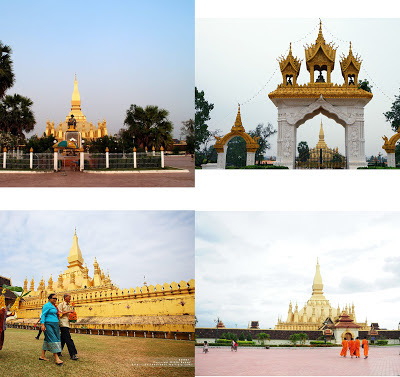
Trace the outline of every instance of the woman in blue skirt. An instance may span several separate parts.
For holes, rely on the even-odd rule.
[[[53,293],[48,296],[48,302],[43,306],[40,320],[41,328],[44,333],[45,337],[43,344],[41,356],[40,355],[39,360],[49,361],[49,359],[45,358],[45,352],[49,351],[53,354],[55,358],[56,364],[60,366],[63,364],[62,360],[58,357],[58,352],[61,352],[61,345],[59,325],[59,315],[58,310],[56,306],[57,300],[56,294]]]

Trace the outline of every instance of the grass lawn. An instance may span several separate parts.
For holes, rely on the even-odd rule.
[[[75,361],[70,360],[67,347],[64,347],[62,360],[64,361],[64,365],[60,367],[55,364],[54,357],[47,351],[46,356],[50,361],[38,361],[42,347],[44,337],[42,333],[39,341],[35,339],[37,331],[17,329],[7,329],[5,333],[5,340],[3,348],[0,352],[0,375],[10,377],[36,377],[41,375],[46,377],[57,376],[118,376],[189,376],[194,377],[194,342],[157,339],[153,339],[118,337],[76,334],[71,334],[78,352],[79,360]],[[183,363],[190,366],[176,367],[176,363]]]

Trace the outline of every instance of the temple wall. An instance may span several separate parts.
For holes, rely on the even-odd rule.
[[[168,284],[160,285],[127,290],[115,290],[87,289],[71,292],[71,302],[75,303],[78,320],[74,327],[83,325],[88,328],[103,328],[133,330],[166,331],[194,332],[195,298],[194,279],[188,283],[184,282]],[[15,322],[20,323],[36,322],[40,316],[43,305],[48,301],[46,292],[45,298],[39,299],[38,296],[27,298],[25,302],[21,303],[18,318]],[[64,296],[61,291],[58,295],[59,303]]]

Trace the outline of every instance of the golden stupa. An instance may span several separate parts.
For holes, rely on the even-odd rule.
[[[304,307],[299,310],[297,302],[294,309],[290,301],[287,319],[284,321],[280,318],[278,318],[278,322],[275,327],[276,330],[294,330],[298,331],[309,330],[322,330],[327,323],[334,323],[344,311],[356,324],[355,308],[353,303],[345,306],[344,308],[340,309],[339,304],[337,308],[332,307],[329,301],[325,297],[323,291],[323,286],[319,263],[317,258],[316,272],[313,281],[311,298],[304,304]],[[356,323],[360,326],[359,330],[371,330],[366,321],[363,323]]]
[[[71,101],[71,110],[66,117],[64,122],[60,121],[59,125],[55,127],[54,121],[47,121],[46,131],[45,132],[46,136],[54,135],[58,142],[64,140],[64,135],[68,128],[68,121],[72,114],[76,122],[76,129],[81,133],[81,137],[85,139],[89,139],[93,140],[108,135],[108,133],[105,118],[101,123],[99,120],[97,126],[93,126],[93,122],[91,120],[90,124],[86,119],[86,118],[81,109],[81,102],[76,74],[75,75],[74,88]]]
[[[315,147],[316,148],[309,149],[310,159],[315,160],[319,159],[321,155],[321,149],[322,151],[322,157],[324,161],[328,161],[332,160],[334,156],[338,154],[338,147],[334,148],[333,149],[329,148],[324,139],[324,133],[322,121],[321,119],[321,125],[319,135],[319,140]]]

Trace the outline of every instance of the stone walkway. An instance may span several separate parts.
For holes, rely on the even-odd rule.
[[[136,173],[130,174],[126,173],[104,174],[89,174],[67,170],[65,173],[61,172],[53,173],[30,173],[26,174],[22,173],[0,173],[0,187],[194,187],[195,176],[194,169],[194,160],[189,156],[166,156],[164,165],[189,170],[189,172],[180,172],[174,173],[171,171],[164,173]]]
[[[291,348],[251,349],[239,348],[237,352],[231,352],[230,348],[210,349],[208,354],[203,353],[202,348],[196,347],[195,360],[196,376],[241,376],[245,375],[254,376],[284,375],[295,376],[333,376],[341,376],[400,375],[400,347],[370,347],[368,359],[363,359],[363,353],[359,359],[343,358],[339,356],[341,348]]]

